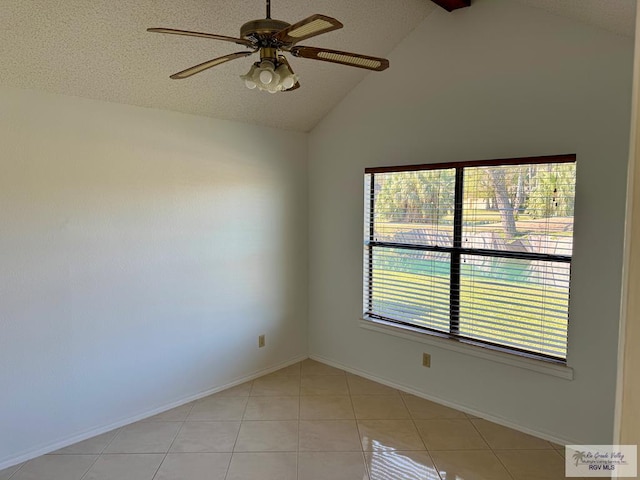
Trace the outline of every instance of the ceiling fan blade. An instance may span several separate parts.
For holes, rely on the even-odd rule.
[[[385,59],[347,52],[311,47],[298,46],[290,48],[290,53],[297,57],[307,58],[341,64],[370,70],[379,71],[386,70],[389,66],[389,61]]]
[[[303,40],[331,31],[342,28],[343,24],[334,18],[319,14],[315,14],[280,31],[273,36],[274,39],[286,44],[291,45]]]
[[[288,67],[292,74],[294,74],[294,73],[287,59],[284,55],[281,55],[277,57],[279,61],[280,62]],[[290,88],[282,91],[287,92],[292,91],[297,89],[301,87],[299,81],[295,81],[297,82]]]
[[[189,31],[172,29],[168,28],[148,28],[147,32],[170,34],[199,37],[212,39],[226,41],[235,43],[249,47],[255,47],[254,43],[248,40],[244,39],[213,34]]]
[[[208,69],[235,59],[245,57],[253,54],[255,52],[237,52],[213,59],[195,66],[194,66],[170,76],[171,79],[184,79]]]

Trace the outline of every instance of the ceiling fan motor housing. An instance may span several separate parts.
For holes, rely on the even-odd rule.
[[[247,22],[241,27],[240,34],[241,38],[248,39],[248,40],[257,39],[260,41],[260,46],[268,47],[272,46],[270,40],[274,34],[290,26],[290,24],[283,21],[272,19],[261,19]]]

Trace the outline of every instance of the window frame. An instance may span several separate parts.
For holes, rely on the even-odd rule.
[[[548,254],[462,247],[462,234],[464,207],[464,168],[471,167],[510,166],[558,163],[576,163],[576,154],[564,154],[559,155],[427,164],[375,167],[365,168],[364,175],[372,174],[368,195],[369,205],[364,207],[364,215],[369,214],[367,236],[364,241],[364,247],[367,251],[368,265],[363,265],[363,292],[364,320],[387,324],[416,333],[452,340],[457,343],[477,346],[520,357],[542,361],[566,367],[569,347],[569,337],[568,330],[569,318],[567,318],[567,355],[563,358],[480,339],[460,335],[460,287],[461,279],[460,266],[462,255],[473,255],[497,258],[550,261],[569,264],[570,273],[573,255]],[[447,247],[431,245],[407,244],[374,240],[375,228],[375,174],[446,169],[455,169],[455,180],[453,234],[452,245]],[[448,253],[450,257],[449,316],[449,333],[372,313],[373,298],[371,285],[373,285],[373,251],[375,247]],[[570,301],[571,278],[569,272],[569,286],[568,295]]]

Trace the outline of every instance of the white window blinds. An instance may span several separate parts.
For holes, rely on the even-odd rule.
[[[426,332],[558,362],[566,361],[571,256],[573,239],[573,215],[575,192],[575,155],[471,163],[366,169],[365,176],[364,254],[364,313],[366,317],[422,329]]]

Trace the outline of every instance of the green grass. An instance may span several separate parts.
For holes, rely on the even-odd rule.
[[[545,287],[531,282],[513,281],[477,275],[471,276],[462,274],[460,302],[461,335],[525,349],[535,353],[542,353],[562,358],[566,358],[566,340],[568,301],[568,291],[559,288]],[[384,279],[384,283],[379,283],[374,298],[374,311],[410,310],[411,324],[448,331],[449,276],[443,272],[435,272],[430,275],[400,271],[393,269],[374,269],[373,274],[374,281]],[[535,342],[530,341],[530,336],[545,336],[548,340],[542,348]],[[545,308],[541,308],[543,294]]]
[[[569,228],[573,223],[572,217],[534,217],[524,214],[520,214],[515,217],[518,236],[530,234],[548,234],[551,238],[557,236],[565,237],[573,235],[573,229]],[[500,213],[496,210],[472,209],[467,208],[464,212],[464,227],[471,227],[475,231],[488,231],[503,232],[504,228],[502,224]],[[443,216],[437,224],[423,223],[386,222],[378,220],[377,225],[386,234],[393,234],[398,232],[422,228],[431,229],[437,227],[439,231],[445,232],[453,230],[453,214]],[[547,221],[551,224],[547,233]]]

